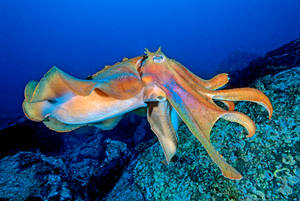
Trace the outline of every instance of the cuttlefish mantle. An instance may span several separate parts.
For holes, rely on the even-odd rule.
[[[145,55],[130,59],[126,59],[111,66],[107,66],[102,70],[86,79],[79,79],[72,76],[55,67],[51,68],[39,82],[31,81],[26,85],[24,94],[23,111],[28,118],[34,121],[42,121],[48,128],[60,132],[67,132],[85,126],[95,126],[104,130],[109,130],[114,128],[126,113],[139,110],[139,108],[147,108],[147,118],[152,130],[159,140],[165,156],[165,163],[169,164],[176,152],[178,141],[176,132],[180,123],[183,122],[204,147],[213,161],[217,164],[224,176],[231,179],[241,179],[242,175],[224,160],[222,156],[215,150],[210,141],[210,132],[216,121],[220,118],[241,124],[248,132],[247,138],[253,136],[256,129],[254,122],[246,115],[234,110],[234,101],[250,101],[262,105],[268,112],[271,119],[273,109],[268,97],[258,90],[253,88],[241,88],[217,90],[225,85],[229,81],[227,73],[219,74],[209,80],[201,79],[175,60],[168,58],[160,49],[153,53],[147,50]],[[228,109],[223,109],[216,104],[216,100],[223,102]]]

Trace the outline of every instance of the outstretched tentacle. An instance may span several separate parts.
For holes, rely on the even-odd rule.
[[[228,89],[224,90],[212,91],[210,93],[213,99],[220,100],[225,101],[223,100],[230,101],[247,101],[254,102],[261,105],[268,111],[269,115],[269,119],[271,118],[273,110],[272,105],[268,97],[262,92],[256,89],[252,88],[238,88],[236,89]]]

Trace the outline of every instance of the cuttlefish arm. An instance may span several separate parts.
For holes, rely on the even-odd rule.
[[[174,155],[175,155],[177,147],[177,140],[176,131],[178,128],[180,121],[178,116],[176,112],[169,103],[166,98],[165,93],[161,89],[156,86],[152,86],[148,86],[144,96],[147,103],[147,118],[152,130],[155,134],[159,140],[160,144],[163,149],[166,160],[162,161],[163,163],[168,164],[171,160]]]
[[[183,79],[188,83],[192,85],[197,90],[201,90],[206,89],[211,90],[215,90],[225,86],[229,81],[229,77],[227,73],[223,73],[219,74],[208,80],[205,80],[197,76],[182,65],[178,62],[174,60],[170,59],[173,62],[170,62],[170,66],[176,73],[179,76]],[[231,101],[224,100],[220,100],[226,106],[229,111],[233,111],[235,107],[234,103]],[[160,50],[161,49],[157,50],[160,51]]]
[[[271,117],[273,112],[273,108],[271,103],[266,95],[262,92],[256,89],[252,88],[237,88],[235,89],[229,89],[214,91],[210,92],[211,97],[215,100],[230,101],[247,101],[254,102],[262,106],[267,110],[269,115],[269,120]]]
[[[223,175],[228,178],[233,179],[241,179],[242,175],[224,160],[222,156],[216,151],[210,141],[210,133],[213,126],[218,119],[221,118],[238,123],[245,127],[248,133],[248,137],[252,136],[256,130],[254,122],[247,116],[239,112],[225,110],[215,104],[213,98],[217,100],[234,101],[244,100],[258,103],[264,106],[269,112],[270,117],[272,113],[272,109],[269,99],[262,93],[256,93],[256,90],[241,89],[236,91],[229,91],[225,90],[220,92],[213,90],[216,88],[224,84],[226,80],[221,77],[215,79],[220,79],[220,84],[216,83],[209,86],[216,86],[209,89],[209,87],[204,87],[201,79],[189,79],[192,75],[183,69],[183,66],[177,67],[175,61],[168,59],[160,50],[154,53],[147,52],[147,58],[143,67],[143,80],[154,83],[164,91],[169,102],[172,105],[188,128],[201,143],[204,147],[213,161],[219,166]]]
[[[213,146],[210,141],[210,133],[213,126],[217,120],[221,117],[227,113],[221,109],[214,108],[215,106],[196,94],[191,93],[187,91],[179,86],[174,84],[172,87],[166,87],[168,99],[170,103],[176,110],[180,116],[183,121],[194,135],[201,143],[204,147],[213,161],[218,165],[221,170],[223,175],[228,178],[233,179],[241,179],[242,177],[240,173],[234,168],[226,162],[223,158],[216,150]],[[236,112],[230,112],[234,116],[243,116],[243,114]],[[247,119],[249,124],[253,127],[254,126],[253,122],[249,119]],[[253,133],[253,129],[247,132]]]
[[[30,81],[25,88],[25,99],[23,103],[23,109],[26,116],[30,119],[36,121],[43,121],[48,128],[61,132],[65,132],[70,131],[85,125],[94,125],[103,129],[112,129],[120,120],[122,115],[127,112],[146,105],[143,101],[143,85],[137,71],[139,65],[138,61],[142,57],[138,57],[106,68],[95,75],[92,80],[79,79],[72,76],[55,67],[49,70],[39,82],[35,81]]]

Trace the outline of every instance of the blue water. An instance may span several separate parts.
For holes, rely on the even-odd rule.
[[[182,1],[176,0],[168,1],[164,0],[140,1],[111,1],[47,0],[0,0],[0,83],[1,87],[0,100],[0,108],[1,114],[11,114],[20,113],[24,87],[28,81],[33,79],[38,80],[51,66],[55,65],[76,76],[83,78],[99,70],[105,65],[112,64],[120,60],[124,57],[132,57],[143,54],[144,48],[155,50],[161,45],[164,52],[170,57],[174,58],[203,78],[208,78],[214,75],[219,64],[230,53],[237,50],[258,54],[262,54],[292,40],[300,37],[300,0],[253,0],[249,1],[231,0],[200,0]]]

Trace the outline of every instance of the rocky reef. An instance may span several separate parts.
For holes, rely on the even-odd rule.
[[[167,166],[159,162],[165,158],[158,141],[154,136],[145,118],[131,113],[127,115],[113,131],[101,131],[95,128],[86,127],[69,133],[60,133],[52,132],[41,124],[28,121],[25,117],[9,120],[3,117],[0,130],[0,200],[128,200],[132,201],[149,200],[279,200],[300,200],[300,190],[299,186],[300,176],[300,131],[299,127],[300,113],[300,66],[299,59],[300,41],[296,40],[284,46],[250,62],[249,66],[232,76],[230,72],[231,80],[240,79],[231,85],[241,86],[246,85],[260,89],[269,97],[273,105],[274,111],[272,119],[268,120],[267,113],[262,107],[256,104],[238,102],[235,109],[245,113],[253,119],[257,127],[256,134],[251,138],[246,138],[246,130],[238,124],[228,122],[224,120],[219,120],[212,129],[212,142],[216,148],[244,177],[239,181],[232,181],[222,176],[217,166],[213,163],[200,143],[190,132],[184,124],[179,127],[178,134],[179,146],[176,155],[171,163]]]

